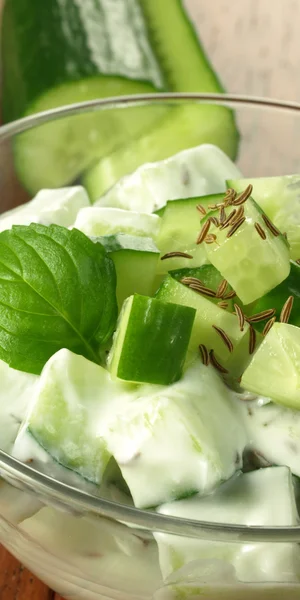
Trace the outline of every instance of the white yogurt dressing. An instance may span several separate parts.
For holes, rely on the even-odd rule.
[[[277,465],[286,465],[291,469],[292,473],[300,477],[300,411],[289,409],[275,403],[269,402],[269,399],[258,397],[257,399],[248,401],[237,399],[236,405],[247,432],[248,442],[248,446],[262,455],[269,463]]]

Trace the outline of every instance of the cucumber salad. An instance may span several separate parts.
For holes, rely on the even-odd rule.
[[[294,526],[300,523],[297,507],[300,466],[300,175],[245,180],[239,170],[219,148],[206,144],[180,152],[167,160],[142,166],[120,180],[92,204],[86,190],[80,186],[42,190],[27,204],[0,216],[0,448],[38,471],[97,495],[165,515],[218,523],[263,526]],[[240,581],[300,582],[300,548],[292,543],[230,544],[181,537],[157,532],[153,537],[163,579],[197,559],[229,561]],[[28,518],[36,510],[23,505],[19,521]],[[0,503],[6,484],[0,481]]]

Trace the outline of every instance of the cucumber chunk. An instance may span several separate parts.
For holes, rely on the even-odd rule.
[[[113,10],[109,0],[68,0],[67,5],[59,0],[53,0],[50,4],[36,0],[31,1],[29,11],[22,0],[9,0],[5,4],[2,23],[3,112],[5,122],[22,116],[56,107],[86,100],[136,93],[148,93],[165,89],[164,77],[151,46],[145,21],[138,0],[115,0]],[[129,137],[134,137],[166,112],[165,107],[151,107],[140,110],[97,112],[61,120],[25,133],[15,140],[15,162],[18,173],[25,186],[33,193],[44,187],[57,187],[75,179],[93,160],[113,151],[120,143],[128,143]],[[34,51],[28,52],[28,48],[32,48],[34,39]]]
[[[28,431],[36,440],[58,463],[74,471],[89,481],[97,484],[101,482],[102,476],[110,458],[110,454],[101,435],[101,430],[105,422],[111,418],[114,409],[123,396],[129,393],[127,388],[119,382],[113,382],[105,369],[70,351],[63,349],[51,357],[43,369],[29,412],[18,435],[22,438],[24,431]]]
[[[143,212],[154,212],[164,206],[168,200],[218,193],[225,191],[225,180],[228,176],[239,177],[240,173],[238,169],[230,159],[218,148],[210,144],[203,144],[194,148],[186,149],[182,147],[174,156],[174,146],[170,150],[170,158],[140,165],[142,160],[127,169],[131,171],[138,169],[125,177],[126,170],[109,180],[109,169],[107,164],[110,159],[106,158],[104,162],[94,166],[82,180],[92,201],[97,205],[116,207]],[[157,144],[154,139],[153,153],[147,160],[165,159],[165,156],[158,156]],[[121,179],[121,180],[115,183],[115,179]]]
[[[117,284],[116,291],[118,306],[120,310],[125,299],[136,293],[142,295],[149,296],[154,293],[156,285],[156,278],[157,266],[159,258],[159,251],[151,238],[127,235],[125,234],[118,234],[96,238],[105,248],[114,262],[117,276]]]
[[[280,284],[258,300],[249,307],[245,307],[245,311],[249,316],[263,311],[267,309],[274,308],[276,311],[275,316],[279,319],[283,306],[288,298],[293,295],[294,299],[293,306],[290,314],[289,321],[290,324],[300,327],[300,265],[292,261],[291,262],[290,273],[286,279]],[[261,331],[262,331],[265,324],[265,321],[260,323],[256,323],[254,327]]]
[[[218,269],[233,288],[243,303],[248,304],[256,300],[281,283],[288,275],[290,270],[289,249],[287,242],[282,235],[275,236],[266,226],[263,218],[264,214],[251,197],[244,204],[244,220],[234,233],[232,224],[222,229],[218,228],[212,223],[208,233],[216,235],[216,243],[209,244],[203,243],[209,261]],[[227,218],[233,209],[237,210],[239,206],[229,205],[226,209]],[[256,225],[264,231],[264,240],[257,230]],[[219,211],[216,211],[216,216],[219,216]]]
[[[241,385],[248,390],[263,396],[271,397],[274,401],[289,407],[300,410],[300,328],[284,323],[276,322],[266,336],[245,372],[243,376]]]
[[[138,236],[143,236],[157,238],[161,222],[160,216],[115,208],[93,207],[80,209],[75,222],[73,226],[89,236],[101,236],[122,233]]]
[[[238,396],[236,404],[236,409],[242,420],[247,433],[248,443],[248,450],[255,453],[264,460],[271,464],[287,466],[295,476],[300,477],[300,411],[282,406],[271,402],[269,398],[258,397],[257,400],[250,399],[246,402],[243,394],[241,401]]]
[[[299,197],[300,185],[300,174],[276,177],[243,179],[232,179],[228,180],[228,186],[233,188],[238,192],[242,191],[250,182],[253,186],[253,196],[255,200],[279,229],[283,232],[286,232],[291,250],[291,257],[295,260],[300,257],[300,201]]]
[[[294,526],[298,524],[298,518],[292,479],[289,469],[285,467],[273,467],[238,475],[222,485],[218,490],[206,497],[196,496],[161,506],[158,510],[161,514],[189,519],[221,523],[236,523],[248,526]],[[241,581],[253,582],[282,581],[297,581],[299,571],[299,558],[297,546],[291,543],[280,544],[268,543],[227,543],[193,539],[161,533],[154,533],[158,544],[161,569],[164,577],[168,577],[174,571],[195,560],[220,560],[234,567],[237,579]]]
[[[210,264],[205,264],[201,266],[196,268],[186,268],[176,269],[169,271],[169,275],[173,277],[176,281],[181,282],[182,279],[188,277],[192,277],[200,280],[204,286],[209,288],[216,292],[217,292],[219,286],[223,280],[221,273],[214,267]],[[228,306],[225,310],[233,312],[233,300],[229,298],[225,300]],[[219,298],[210,297],[210,301],[214,303],[214,304],[218,304],[223,299]],[[228,284],[226,290],[226,294],[232,291],[232,287]]]
[[[177,281],[170,275],[168,275],[157,292],[156,297],[160,300],[166,302],[173,302],[187,306],[190,306],[196,309],[196,314],[189,345],[188,360],[191,360],[194,355],[199,353],[199,345],[204,344],[208,350],[213,349],[217,358],[219,359],[222,365],[226,368],[227,362],[233,361],[233,356],[243,365],[244,361],[249,359],[248,342],[246,344],[246,351],[242,352],[238,350],[239,344],[244,337],[249,335],[249,325],[246,323],[243,331],[240,330],[239,323],[236,315],[232,314],[218,306],[209,299],[200,294],[183,284]],[[233,344],[233,353],[229,352],[228,348],[224,343],[221,337],[213,327],[214,325],[224,330]]]
[[[20,425],[20,421],[24,418],[33,393],[38,381],[38,376],[13,369],[6,363],[0,360],[0,420],[1,424],[0,449],[6,452],[10,452],[18,431]]]
[[[241,457],[246,441],[245,433],[233,408],[230,392],[211,367],[204,367],[198,359],[179,382],[135,399],[130,405],[111,422],[104,436],[109,450],[117,461],[133,497],[136,506],[142,508],[155,506],[163,502],[186,496],[196,491],[203,493],[209,492],[223,480],[229,478],[241,465]]]
[[[197,210],[197,205],[201,204],[205,208],[218,202],[223,201],[223,195],[214,195],[173,200],[167,202],[162,218],[160,231],[157,240],[157,245],[160,250],[162,256],[169,252],[178,251],[186,253],[191,255],[193,259],[189,259],[177,257],[164,260],[158,263],[158,274],[166,273],[173,268],[177,268],[186,267],[187,263],[189,267],[198,267],[207,262],[207,258],[204,246],[196,243],[200,227],[201,214]]]
[[[188,346],[195,314],[194,308],[162,302],[156,299],[138,295],[134,295],[127,299],[123,305],[108,362],[111,373],[121,379],[134,382],[141,382],[167,385],[172,383],[180,378]]]
[[[78,212],[82,209],[91,205],[85,189],[81,186],[74,186],[57,189],[43,189],[29,202],[21,206],[1,214],[0,221],[0,232],[9,229],[14,225],[30,225],[32,222],[46,225],[55,224],[67,227],[71,226],[76,218]]]

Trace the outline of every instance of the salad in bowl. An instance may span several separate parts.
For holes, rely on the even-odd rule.
[[[69,598],[156,598],[250,598],[255,591],[262,600],[279,597],[284,590],[297,599],[300,588],[299,480],[300,472],[300,221],[299,212],[300,174],[250,177],[215,144],[205,143],[184,149],[160,161],[145,162],[99,195],[98,167],[76,184],[41,190],[25,204],[0,215],[0,475],[0,541],[51,586]]]

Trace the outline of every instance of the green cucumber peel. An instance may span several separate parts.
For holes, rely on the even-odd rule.
[[[46,226],[35,224],[28,226],[16,226],[0,234],[0,358],[17,370],[39,374],[48,359],[60,349],[66,348],[99,364],[101,346],[107,343],[113,333],[117,318],[116,287],[116,278],[114,264],[100,243],[94,243],[81,232],[75,229],[70,230],[57,225]]]
[[[291,295],[294,299],[292,309],[289,318],[289,324],[300,327],[300,265],[293,261],[290,261],[291,267],[288,277],[280,284],[274,288],[268,293],[249,306],[243,307],[244,312],[248,316],[264,311],[271,308],[275,309],[275,315],[277,320],[279,320],[281,311],[285,303]],[[266,321],[255,323],[255,328],[262,331],[266,323]]]
[[[181,378],[184,363],[196,313],[195,308],[173,303],[167,303],[157,299],[135,294],[125,300],[120,315],[111,351],[108,360],[109,369],[114,377],[134,383],[144,383],[168,385],[173,383]]]

